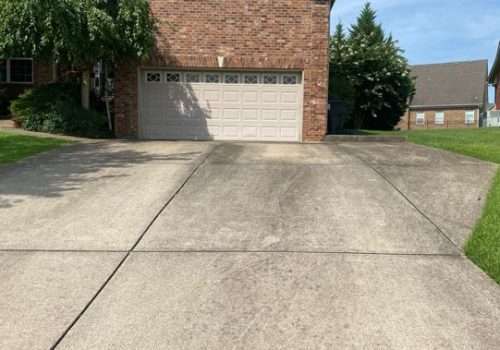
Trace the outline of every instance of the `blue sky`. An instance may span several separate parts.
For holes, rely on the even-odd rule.
[[[491,68],[500,37],[500,0],[372,0],[371,4],[377,10],[378,18],[386,32],[391,33],[400,44],[411,64],[419,64],[479,59],[489,59]],[[367,0],[337,0],[332,11],[332,31],[337,23],[341,22],[348,28],[355,20]]]

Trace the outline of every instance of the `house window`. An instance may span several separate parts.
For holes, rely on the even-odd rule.
[[[256,74],[246,74],[244,77],[244,83],[247,84],[258,84],[258,75]]]
[[[33,63],[31,59],[10,59],[10,82],[29,83],[33,83]]]
[[[166,81],[168,82],[179,83],[181,81],[181,77],[180,73],[167,73],[166,76]]]
[[[7,80],[7,60],[0,60],[0,82],[6,82]]]
[[[425,125],[425,113],[417,113],[416,116],[416,125]]]
[[[0,60],[0,82],[15,83],[33,83],[33,60],[28,58],[17,58],[13,59],[8,59]]]
[[[435,124],[438,125],[443,125],[445,121],[445,113],[443,112],[436,112],[435,115]]]
[[[239,75],[237,74],[225,74],[224,78],[224,82],[227,84],[238,84],[239,82]]]
[[[206,83],[219,83],[220,81],[220,79],[219,74],[212,73],[211,75],[210,73],[205,75],[205,79]]]
[[[158,72],[147,72],[146,75],[146,82],[150,83],[154,83],[161,82],[161,74]]]
[[[198,73],[186,73],[186,82],[191,83],[199,83],[201,81],[200,74]]]
[[[465,114],[465,124],[469,125],[474,124],[475,120],[475,111],[466,111]]]

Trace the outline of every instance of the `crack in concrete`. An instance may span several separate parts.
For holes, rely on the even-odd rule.
[[[156,214],[138,238],[131,248],[127,251],[125,255],[109,276],[90,300],[65,330],[50,349],[53,350],[57,348],[57,347],[85,313],[102,292],[124,264],[134,250],[138,245],[154,223],[167,207],[181,191],[198,170],[207,160],[212,153],[219,145],[215,144],[212,148],[195,163],[192,170],[180,185],[178,188],[166,202],[163,206]]]

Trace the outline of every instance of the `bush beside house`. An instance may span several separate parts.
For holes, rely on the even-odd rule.
[[[97,111],[84,109],[80,104],[80,87],[72,83],[54,83],[41,86],[28,90],[15,100],[12,103],[10,108],[15,121],[27,130],[54,133],[58,133],[86,137],[94,137],[101,138],[110,136],[110,132],[108,128],[106,117]]]

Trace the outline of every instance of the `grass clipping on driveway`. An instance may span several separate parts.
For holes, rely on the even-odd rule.
[[[41,137],[36,137],[11,133],[2,131],[0,134],[0,164],[4,164],[14,162],[23,158],[56,148],[57,148],[70,142],[58,139]]]

